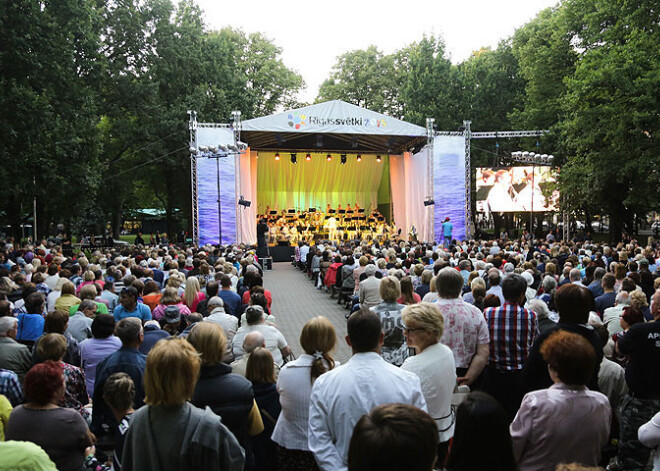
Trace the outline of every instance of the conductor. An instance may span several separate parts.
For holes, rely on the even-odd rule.
[[[257,225],[257,254],[259,258],[264,258],[268,257],[268,251],[267,236],[269,232],[269,227],[267,223],[266,219],[262,218]]]

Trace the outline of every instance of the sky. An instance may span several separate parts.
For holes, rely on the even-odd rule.
[[[488,46],[495,48],[499,41],[512,35],[516,29],[534,18],[541,10],[557,4],[557,0],[456,0],[449,2],[445,0],[407,0],[395,2],[388,0],[378,2],[359,0],[335,0],[298,2],[275,0],[249,0],[241,2],[214,0],[196,0],[204,12],[204,20],[209,29],[220,29],[227,26],[241,29],[247,33],[261,32],[282,49],[282,59],[286,66],[301,74],[307,87],[299,96],[300,101],[313,102],[323,81],[329,77],[338,56],[348,51],[365,48],[375,44],[383,53],[388,54],[422,38],[424,34],[440,36],[444,39],[449,56],[453,63],[459,63],[469,57],[472,52]]]

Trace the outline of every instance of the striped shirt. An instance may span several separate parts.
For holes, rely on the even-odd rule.
[[[521,307],[515,303],[506,302],[502,307],[484,309],[484,313],[490,334],[489,355],[488,365],[496,369],[510,371],[522,369],[534,342],[539,334],[537,316],[533,311]]]

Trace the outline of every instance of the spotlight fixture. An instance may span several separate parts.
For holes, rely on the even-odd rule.
[[[342,165],[347,163],[347,155],[345,154],[341,154],[340,157],[340,161]]]
[[[290,159],[292,164],[296,164],[297,162],[297,154],[295,153],[291,153],[290,155]]]
[[[430,206],[435,204],[434,200],[430,198],[429,198],[424,201],[424,206]]]
[[[279,161],[280,159],[280,154],[278,153],[276,153],[274,159],[276,160],[274,161]]]
[[[308,153],[307,153],[305,158],[307,162],[311,161],[311,155]]]
[[[362,159],[361,154],[358,154],[356,158],[357,163],[358,162],[361,162]]]
[[[331,154],[327,154],[326,159],[329,163],[332,159],[332,155]]]
[[[376,158],[376,162],[381,163],[382,161],[382,159],[380,155],[377,155]]]
[[[239,201],[238,199],[238,205],[246,207],[250,207],[251,205],[251,201],[245,200],[241,194]]]

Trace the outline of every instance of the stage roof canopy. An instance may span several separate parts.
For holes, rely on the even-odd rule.
[[[398,154],[422,147],[426,142],[426,129],[367,109],[338,100],[334,100],[264,117],[247,120],[242,123],[241,138],[254,150],[328,152],[344,152],[348,153],[375,152]]]

